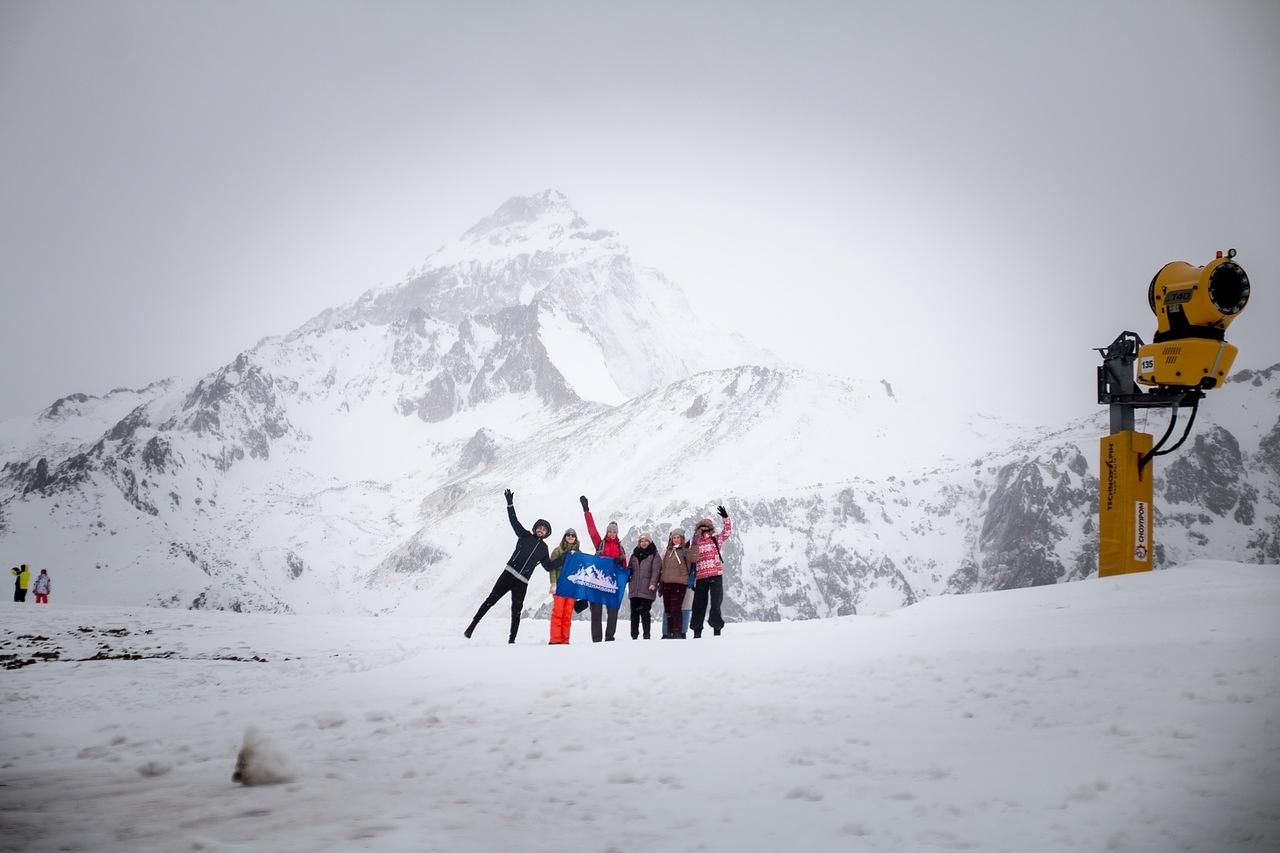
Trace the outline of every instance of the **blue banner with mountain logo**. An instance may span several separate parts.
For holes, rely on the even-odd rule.
[[[623,600],[630,571],[617,565],[612,558],[600,557],[573,551],[567,555],[556,586],[555,595],[602,604],[611,608],[619,608]]]

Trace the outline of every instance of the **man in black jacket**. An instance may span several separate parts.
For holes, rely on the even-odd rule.
[[[536,565],[542,565],[546,570],[551,568],[549,554],[545,541],[551,530],[551,524],[543,518],[536,521],[532,532],[525,529],[518,520],[513,505],[513,492],[508,488],[504,493],[506,498],[509,521],[518,538],[516,548],[488,596],[480,606],[464,634],[469,639],[483,616],[507,592],[511,592],[511,622],[509,643],[514,643],[518,631],[522,609],[530,578]]]

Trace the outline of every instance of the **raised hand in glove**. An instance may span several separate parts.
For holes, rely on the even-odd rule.
[[[728,514],[726,509],[722,504],[716,508],[718,513],[722,518],[728,518]]]
[[[504,494],[505,498],[508,505],[513,505],[513,491],[509,489],[505,489]]]
[[[583,510],[585,512],[589,511],[589,504],[587,496],[580,496],[579,500]]]

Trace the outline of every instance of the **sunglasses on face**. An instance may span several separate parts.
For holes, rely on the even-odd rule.
[[[567,534],[565,538],[568,539],[575,539],[578,537],[574,534]]]

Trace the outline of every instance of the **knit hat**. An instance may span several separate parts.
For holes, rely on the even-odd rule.
[[[677,535],[683,539],[687,540],[687,536],[685,532],[682,528],[675,528],[670,531],[669,536],[669,542]]]
[[[637,541],[642,540],[647,540],[651,543],[653,542],[653,538],[650,534],[646,533],[640,533],[638,537]]]
[[[577,534],[575,529],[571,527],[566,530],[563,535],[567,536],[571,535],[577,537]]]
[[[613,533],[616,537],[618,534],[618,526],[616,522],[610,521],[606,528],[606,533]]]

